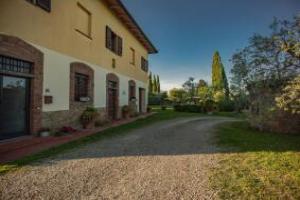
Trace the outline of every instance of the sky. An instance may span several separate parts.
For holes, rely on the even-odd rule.
[[[290,19],[292,16],[300,13],[300,0],[121,0],[132,15],[159,51],[159,54],[150,55],[149,60],[150,72],[160,75],[161,86],[162,90],[168,90],[175,87],[180,87],[190,77],[194,77],[196,80],[203,79],[211,83],[211,66],[213,53],[217,50],[219,51],[228,76],[230,80],[230,70],[232,66],[230,59],[234,52],[246,46],[250,37],[255,33],[266,34],[269,32],[269,26],[275,16],[280,19]]]

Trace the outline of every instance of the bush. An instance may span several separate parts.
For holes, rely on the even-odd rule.
[[[161,103],[161,95],[157,94],[149,94],[148,100],[148,104],[151,105],[160,105]]]
[[[235,105],[233,101],[229,100],[226,100],[219,102],[218,106],[219,110],[219,111],[224,112],[233,112],[235,109]]]
[[[86,128],[88,124],[92,122],[98,115],[97,109],[96,109],[92,107],[87,107],[85,111],[82,114],[80,118],[81,124],[82,124],[84,128]]]
[[[152,112],[152,108],[148,106],[147,107],[147,113],[151,113]]]
[[[199,113],[203,113],[205,109],[204,110],[203,106],[197,105],[175,105],[174,108],[175,111],[180,112],[186,112]]]

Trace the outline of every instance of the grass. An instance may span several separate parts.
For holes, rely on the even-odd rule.
[[[55,147],[49,149],[29,156],[23,158],[9,163],[4,164],[0,164],[0,174],[3,174],[29,164],[36,161],[56,155],[65,151],[73,149],[83,145],[98,141],[102,139],[112,137],[116,135],[125,134],[129,131],[138,128],[155,123],[156,122],[177,118],[182,117],[188,117],[201,116],[201,114],[189,113],[178,113],[171,110],[159,111],[161,110],[156,110],[158,113],[149,117],[144,119],[140,119],[134,122],[116,127],[110,128],[99,133],[89,136]]]
[[[211,181],[212,187],[219,191],[219,197],[222,199],[300,199],[300,136],[293,136],[259,132],[251,129],[246,122],[236,122],[230,124],[222,125],[218,132],[218,141],[219,145],[230,150],[223,153],[218,167],[214,171],[211,177]]]

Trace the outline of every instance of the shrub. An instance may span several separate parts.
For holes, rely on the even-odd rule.
[[[129,117],[130,115],[130,107],[128,105],[124,105],[122,108],[122,114],[124,119],[125,117],[125,119]]]
[[[150,106],[147,106],[147,113],[151,113],[152,109]]]
[[[96,109],[92,107],[87,107],[85,111],[82,114],[80,118],[81,124],[82,124],[85,129],[89,123],[90,124],[98,115],[97,109]]]
[[[149,105],[160,105],[161,103],[161,96],[157,94],[149,94],[148,101]]]
[[[224,100],[220,102],[219,103],[218,105],[219,111],[226,112],[233,112],[235,109],[235,105],[233,101],[229,100]]]
[[[204,112],[204,110],[203,106],[197,105],[175,105],[174,108],[175,111],[181,112],[185,112],[200,113]]]

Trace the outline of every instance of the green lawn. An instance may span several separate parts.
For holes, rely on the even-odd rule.
[[[33,155],[28,156],[24,158],[10,163],[4,164],[0,164],[0,174],[2,174],[33,162],[41,159],[49,157],[74,148],[94,142],[98,141],[104,138],[112,137],[115,135],[125,134],[129,131],[136,128],[140,128],[144,126],[152,124],[156,122],[161,121],[182,117],[189,117],[200,116],[204,114],[186,113],[178,113],[171,110],[167,110],[163,111],[159,110],[155,110],[156,114],[149,117],[145,119],[140,119],[134,122],[117,127],[111,128],[96,134],[74,141],[49,149]]]
[[[248,126],[246,122],[237,122],[221,126],[217,135],[219,145],[229,149],[222,154],[220,164],[214,171],[211,177],[211,183],[214,188],[219,191],[219,196],[223,199],[300,199],[300,136],[292,136],[268,133],[264,133],[252,130]]]

